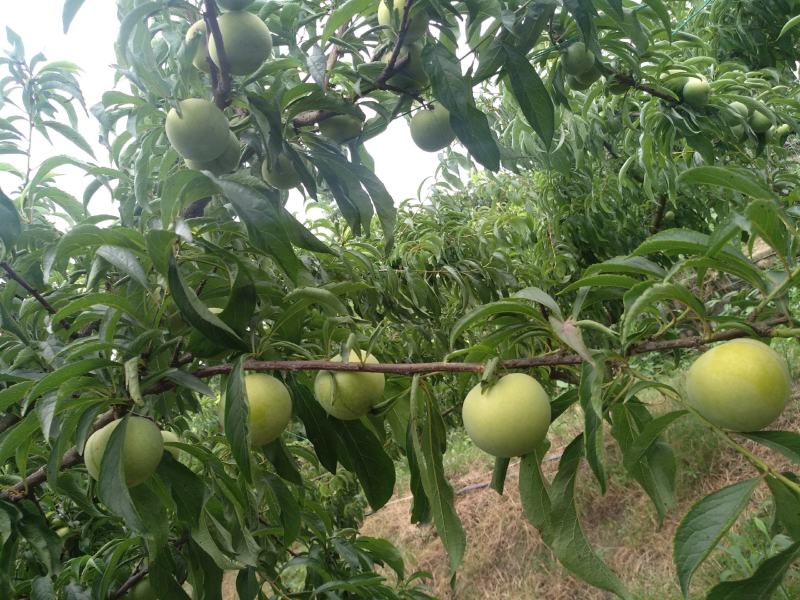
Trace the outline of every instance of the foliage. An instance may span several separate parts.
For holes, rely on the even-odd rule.
[[[718,0],[689,9],[683,2],[598,0],[456,3],[408,0],[396,24],[378,27],[375,2],[255,2],[251,9],[271,30],[273,54],[256,72],[232,80],[221,57],[207,75],[192,64],[201,39],[184,39],[190,25],[203,17],[212,37],[218,12],[214,2],[118,0],[117,86],[92,107],[109,160],[99,160],[76,126],[83,103],[74,65],[26,55],[22,40],[9,29],[10,52],[0,62],[0,149],[15,162],[0,165],[12,182],[0,196],[0,476],[0,597],[117,598],[146,574],[162,599],[186,598],[185,581],[196,598],[218,598],[222,572],[236,569],[239,597],[428,598],[391,543],[358,535],[364,500],[376,511],[393,495],[395,458],[409,464],[413,522],[434,522],[455,574],[466,545],[441,457],[460,402],[478,370],[489,383],[503,369],[529,369],[551,393],[553,419],[579,404],[585,430],[566,447],[553,482],[540,472],[546,443],[521,462],[520,488],[526,514],[563,566],[591,584],[629,598],[624,579],[607,568],[581,531],[573,490],[584,459],[602,491],[606,484],[606,437],[619,444],[624,469],[649,495],[662,521],[673,507],[677,464],[662,433],[690,410],[653,416],[642,392],[654,388],[681,401],[681,391],[650,377],[632,357],[650,352],[683,350],[738,336],[797,337],[796,319],[786,300],[799,280],[795,143],[775,129],[759,133],[729,105],[734,101],[795,132],[799,113],[792,3]],[[740,516],[756,487],[766,484],[775,500],[775,522],[791,544],[770,553],[740,582],[722,582],[708,597],[739,598],[768,581],[776,586],[798,556],[800,487],[794,474],[778,472],[741,445],[741,438],[707,424],[708,434],[745,455],[759,473],[698,500],[675,534],[675,557],[680,588],[688,596],[692,575]],[[362,143],[432,100],[446,107],[459,144],[443,152],[438,180],[430,200],[396,204],[376,175]],[[312,395],[313,369],[302,363],[354,348],[366,349],[388,363],[439,363],[422,369],[382,367],[389,373],[385,397],[359,422],[329,418]],[[122,436],[112,435],[95,484],[80,463],[89,433],[130,411],[183,435],[178,460],[166,453],[154,478],[129,490],[121,476]],[[165,113],[185,98],[214,96],[242,147],[237,169],[190,170],[164,135]],[[283,438],[256,450],[248,446],[243,376],[246,369],[275,371],[291,390],[295,420]],[[284,207],[287,194],[261,181],[262,164],[289,157],[315,218],[302,223]],[[569,81],[560,54],[580,38],[596,58],[590,82]],[[340,145],[316,132],[334,113],[367,118],[360,135]],[[797,463],[800,439],[794,432],[748,433],[749,438]],[[76,152],[32,163],[34,133],[64,136]],[[712,94],[707,104],[684,102],[676,79],[708,78]],[[58,174],[77,169],[88,181],[80,200],[58,188]],[[410,21],[421,16],[429,25],[418,50],[401,51]],[[414,59],[429,82],[418,90],[392,85]],[[118,215],[90,215],[85,206],[101,190],[110,195]],[[214,419],[217,394],[225,394],[225,432]],[[83,3],[65,1],[65,30]],[[494,484],[502,489],[502,462]]]

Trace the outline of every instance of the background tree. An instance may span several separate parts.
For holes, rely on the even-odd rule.
[[[410,469],[414,522],[433,521],[456,574],[466,543],[442,464],[446,427],[458,427],[458,406],[479,375],[485,387],[509,370],[532,373],[551,395],[551,419],[579,404],[585,429],[565,449],[553,482],[541,476],[547,441],[521,460],[520,491],[527,515],[562,565],[589,583],[627,599],[631,594],[584,539],[573,498],[579,463],[585,459],[602,491],[607,481],[606,437],[620,446],[624,468],[650,496],[661,520],[674,504],[675,458],[661,434],[679,418],[702,418],[703,408],[653,376],[641,354],[695,349],[739,337],[797,337],[797,324],[787,299],[798,283],[795,133],[797,129],[796,24],[793,2],[725,0],[697,4],[608,0],[445,3],[435,0],[322,2],[118,0],[117,86],[92,108],[109,161],[98,161],[76,124],[83,102],[74,65],[26,56],[22,41],[9,29],[2,87],[1,149],[23,164],[2,166],[17,181],[1,195],[0,390],[0,596],[43,598],[219,598],[223,570],[236,570],[239,597],[424,598],[427,594],[390,543],[357,533],[366,504],[377,510],[391,498],[399,460]],[[794,432],[727,432],[710,420],[707,427],[751,462],[760,475],[713,492],[687,512],[675,538],[678,584],[687,596],[692,575],[743,510],[756,487],[765,483],[775,498],[775,523],[794,541],[743,581],[719,583],[708,598],[735,598],[774,591],[800,551],[800,487],[794,474],[777,471],[740,444],[745,436],[797,461],[800,438]],[[362,142],[433,106],[446,109],[449,119],[430,118],[424,147],[442,149],[439,178],[430,201],[397,205],[375,174]],[[362,377],[385,373],[385,392],[360,419],[337,420],[313,397],[314,378],[320,370]],[[281,437],[254,448],[257,404],[287,388],[295,415]],[[147,442],[147,457],[162,456],[154,473],[130,488],[130,461],[140,466],[142,416],[178,436]],[[33,133],[62,135],[76,146],[76,156],[57,155],[35,166],[30,159]],[[299,190],[324,216],[302,223],[284,208],[289,188]],[[61,167],[77,168],[88,177],[80,200],[58,188],[56,174]],[[639,395],[656,387],[683,407],[655,415]],[[86,203],[103,188],[119,210],[114,217],[89,215]],[[382,362],[329,361],[352,350],[368,351]],[[278,379],[251,391],[251,372],[270,372]],[[508,457],[497,459],[494,487],[502,492]],[[66,0],[63,14],[65,31],[83,2]]]

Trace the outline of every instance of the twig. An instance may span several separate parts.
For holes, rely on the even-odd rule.
[[[37,300],[45,309],[49,314],[53,315],[57,313],[57,311],[47,299],[45,298],[22,277],[18,274],[8,262],[2,261],[0,265],[6,273],[8,277],[17,283]],[[70,325],[65,320],[61,320],[60,323],[61,327],[68,329]]]
[[[408,30],[410,18],[410,11],[415,0],[407,0],[403,12],[397,38],[389,59],[385,67],[379,76],[376,81],[376,85],[380,88],[384,86],[389,78],[395,73],[395,67]]]
[[[638,90],[643,91],[653,96],[674,104],[681,102],[670,94],[664,93],[657,89],[642,83],[636,81],[629,73],[614,73],[619,82],[625,84]]]
[[[219,64],[216,65],[209,59],[214,87],[213,92],[215,104],[222,110],[229,104],[229,97],[232,87],[232,81],[228,59],[224,48],[223,39],[219,26],[217,8],[214,0],[204,0],[204,9],[203,16],[207,31],[207,35],[213,37]]]
[[[149,569],[145,567],[135,570],[128,579],[115,591],[109,594],[109,600],[117,600],[122,597],[138,583],[149,573]]]
[[[658,203],[656,212],[653,219],[651,227],[651,232],[656,233],[660,228],[665,215],[668,198],[668,194],[662,194],[660,198]]]

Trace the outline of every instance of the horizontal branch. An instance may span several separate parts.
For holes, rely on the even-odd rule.
[[[250,360],[245,362],[244,369],[251,371],[298,371],[317,370],[385,373],[399,375],[448,372],[469,372],[482,373],[485,367],[484,363],[461,363],[439,362],[417,363],[366,363],[356,362],[346,363],[323,360],[265,361]],[[704,336],[693,336],[669,340],[655,340],[633,345],[626,354],[633,355],[679,349],[698,348],[708,344],[749,336],[751,332],[747,330],[731,329]],[[582,363],[583,359],[575,353],[561,351],[550,355],[507,360],[500,363],[500,368],[508,370],[548,366],[575,365]],[[45,482],[47,478],[46,467],[40,467],[25,479],[0,493],[0,498],[16,502],[26,497],[29,489]],[[785,323],[790,319],[784,316],[775,318],[750,326],[759,336],[768,337],[777,333],[775,326]],[[230,363],[196,369],[192,374],[200,379],[228,373],[234,368]],[[80,463],[82,459],[74,446],[63,455],[61,468],[65,469]],[[145,394],[159,394],[176,387],[174,381],[162,380],[144,390]],[[100,416],[93,426],[94,431],[119,417],[118,411],[112,409]]]

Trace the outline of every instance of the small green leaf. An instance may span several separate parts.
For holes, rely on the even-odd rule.
[[[705,600],[769,600],[778,589],[790,567],[800,556],[800,542],[797,542],[775,555],[763,561],[752,575],[746,579],[723,582],[715,586],[707,596]]]
[[[372,8],[376,5],[373,0],[349,0],[332,12],[325,22],[321,40],[324,45],[335,32],[338,28],[346,23],[353,17],[358,16],[367,15],[372,11],[368,10]]]
[[[347,453],[348,462],[357,475],[369,503],[373,510],[378,510],[390,499],[394,490],[395,480],[395,473],[394,464],[375,435],[359,421],[341,421],[336,429],[343,447]]]
[[[788,20],[784,25],[781,30],[777,39],[779,39],[785,35],[789,31],[795,27],[800,23],[800,15],[797,15]]]
[[[678,284],[657,283],[644,290],[625,311],[622,333],[623,343],[627,340],[633,331],[637,320],[645,311],[652,310],[657,303],[665,301],[679,301],[692,309],[699,318],[705,320],[705,308],[702,302],[697,298],[686,288]]]
[[[125,273],[141,285],[146,288],[148,284],[146,275],[136,255],[130,250],[118,246],[106,245],[102,245],[97,249],[96,254],[107,261],[121,271]]]
[[[77,13],[83,4],[85,0],[65,0],[62,16],[63,30],[65,34],[68,32],[69,28]]]
[[[764,184],[749,172],[739,169],[728,167],[701,166],[688,169],[679,175],[678,181],[683,184],[709,185],[727,188],[758,199],[773,199],[774,195]]]
[[[210,312],[206,306],[201,302],[193,290],[185,284],[173,255],[169,259],[168,276],[171,293],[180,312],[187,321],[210,340],[224,347],[241,350],[247,350],[247,346],[231,328],[216,315]]]
[[[39,429],[40,425],[36,413],[32,411],[27,414],[22,420],[0,434],[0,464],[4,463],[15,454],[16,450],[27,440],[31,438]]]
[[[759,431],[741,434],[780,453],[795,463],[800,464],[800,434],[788,431]]]
[[[506,44],[504,50],[506,56],[503,71],[513,94],[526,120],[542,140],[547,150],[551,148],[555,127],[554,109],[551,97],[540,78],[528,59],[513,46]]]
[[[250,460],[250,448],[248,430],[248,422],[249,410],[244,379],[244,363],[247,357],[243,355],[236,362],[227,379],[225,390],[224,421],[225,434],[230,443],[233,456],[245,481],[250,483],[252,479]]]
[[[21,223],[18,211],[10,199],[0,189],[0,241],[2,241],[3,246],[2,250],[6,253],[13,249],[15,243],[21,232]],[[4,254],[0,253],[0,259]]]
[[[479,324],[485,325],[488,317],[498,314],[516,314],[529,317],[533,317],[540,316],[539,311],[524,301],[515,299],[502,300],[481,306],[475,309],[458,320],[451,331],[450,338],[450,344],[453,348],[459,336],[465,331],[474,325]]]
[[[709,494],[694,505],[686,515],[677,528],[674,540],[674,559],[681,588],[684,598],[688,598],[690,581],[695,571],[717,545],[724,534],[728,531],[747,504],[760,479],[755,478],[738,482]]]
[[[84,138],[78,132],[67,125],[66,124],[54,121],[43,121],[42,125],[57,132],[74,144],[79,148],[94,158],[95,156],[92,148]]]

